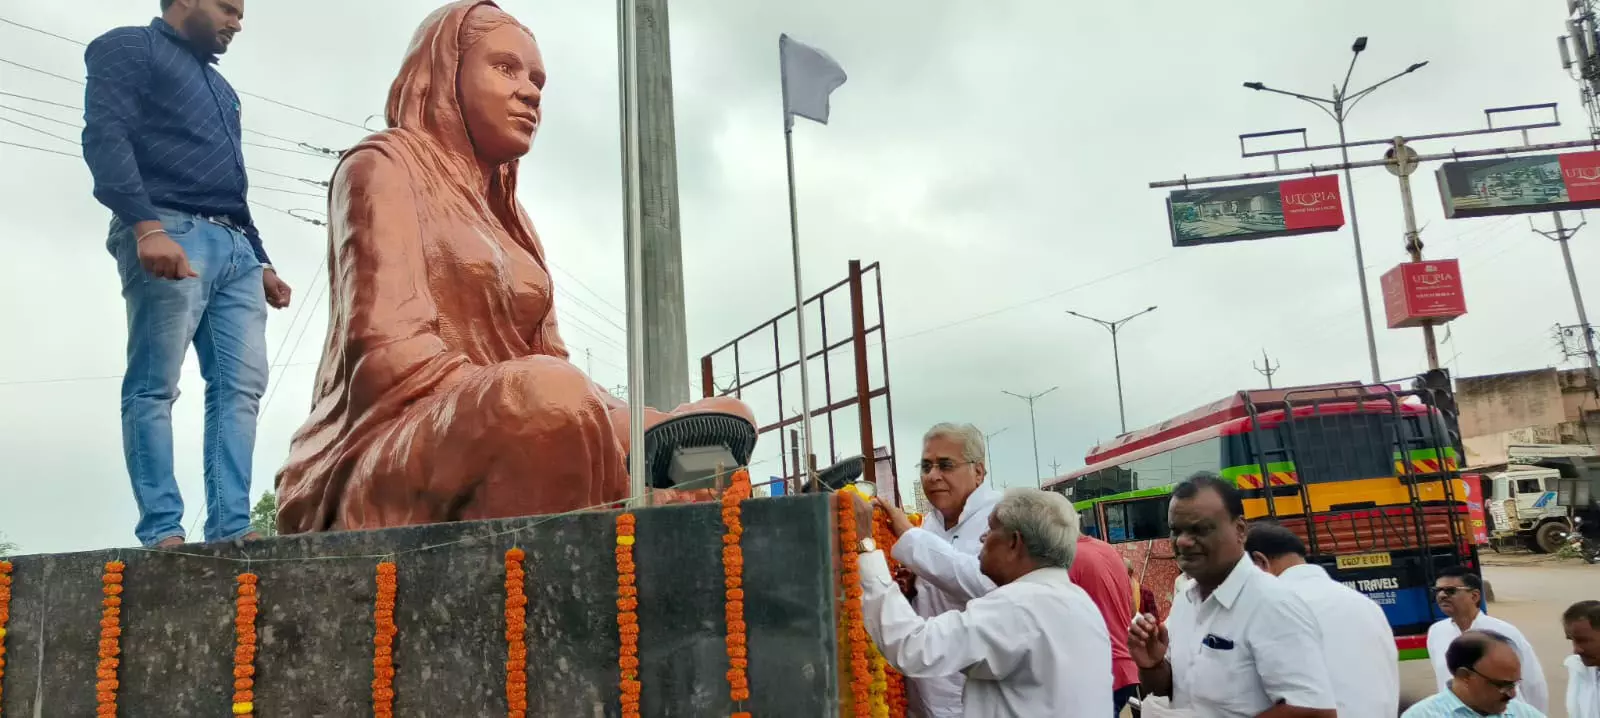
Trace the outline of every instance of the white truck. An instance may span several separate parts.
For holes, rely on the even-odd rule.
[[[1552,553],[1560,548],[1563,540],[1572,527],[1571,520],[1570,491],[1563,491],[1561,470],[1535,465],[1540,462],[1578,457],[1591,457],[1596,455],[1595,447],[1588,445],[1513,445],[1508,447],[1508,462],[1503,469],[1483,474],[1494,535],[1504,538],[1514,535],[1532,550],[1539,553]]]

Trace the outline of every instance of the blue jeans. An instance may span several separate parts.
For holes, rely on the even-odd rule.
[[[183,502],[174,473],[171,408],[178,396],[180,372],[191,341],[195,347],[205,385],[204,472],[207,518],[204,527],[206,541],[227,541],[249,532],[249,497],[259,404],[269,376],[265,336],[266,307],[261,267],[242,233],[192,215],[162,210],[159,217],[169,236],[182,247],[197,278],[170,280],[153,277],[139,263],[133,226],[113,219],[106,246],[116,260],[127,311],[127,365],[121,389],[121,416],[125,459],[140,517],[134,533],[146,547],[172,537],[183,537]]]

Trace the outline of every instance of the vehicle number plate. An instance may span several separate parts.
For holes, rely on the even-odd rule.
[[[1345,555],[1336,557],[1336,568],[1343,570],[1388,567],[1392,564],[1391,555],[1387,553],[1368,553],[1364,554]]]

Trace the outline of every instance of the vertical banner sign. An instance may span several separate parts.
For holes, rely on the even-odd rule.
[[[1496,158],[1443,164],[1436,172],[1446,218],[1467,218],[1600,207],[1600,151]]]
[[[1167,202],[1173,244],[1178,247],[1258,239],[1336,230],[1344,224],[1342,201],[1337,175],[1325,175],[1278,182],[1270,182],[1214,188],[1177,190],[1170,193]]]
[[[1476,474],[1462,474],[1461,479],[1466,488],[1465,497],[1474,545],[1482,546],[1489,544],[1489,536],[1485,518],[1484,498],[1482,488],[1483,476]]]
[[[1465,314],[1466,307],[1458,261],[1453,259],[1400,264],[1382,276],[1381,281],[1389,329],[1419,327],[1425,323],[1442,324]]]

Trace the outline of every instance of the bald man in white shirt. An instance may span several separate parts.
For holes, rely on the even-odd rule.
[[[1399,660],[1392,629],[1381,607],[1363,594],[1331,578],[1323,567],[1306,563],[1306,545],[1296,534],[1280,525],[1259,522],[1249,529],[1244,549],[1257,567],[1275,576],[1310,607],[1322,634],[1321,648],[1340,716],[1385,716],[1395,714],[1399,705]]]
[[[966,718],[992,718],[1103,715],[1113,696],[1111,644],[1105,621],[1089,595],[1071,581],[1068,571],[1076,549],[1078,518],[1069,501],[1059,494],[1028,488],[1009,489],[988,518],[979,557],[981,570],[998,588],[967,602],[964,608],[924,619],[906,600],[891,577],[885,558],[868,537],[858,547],[866,630],[891,665],[909,678],[954,675],[965,676],[960,714]],[[865,502],[857,502],[858,535],[871,535],[871,513]]]

